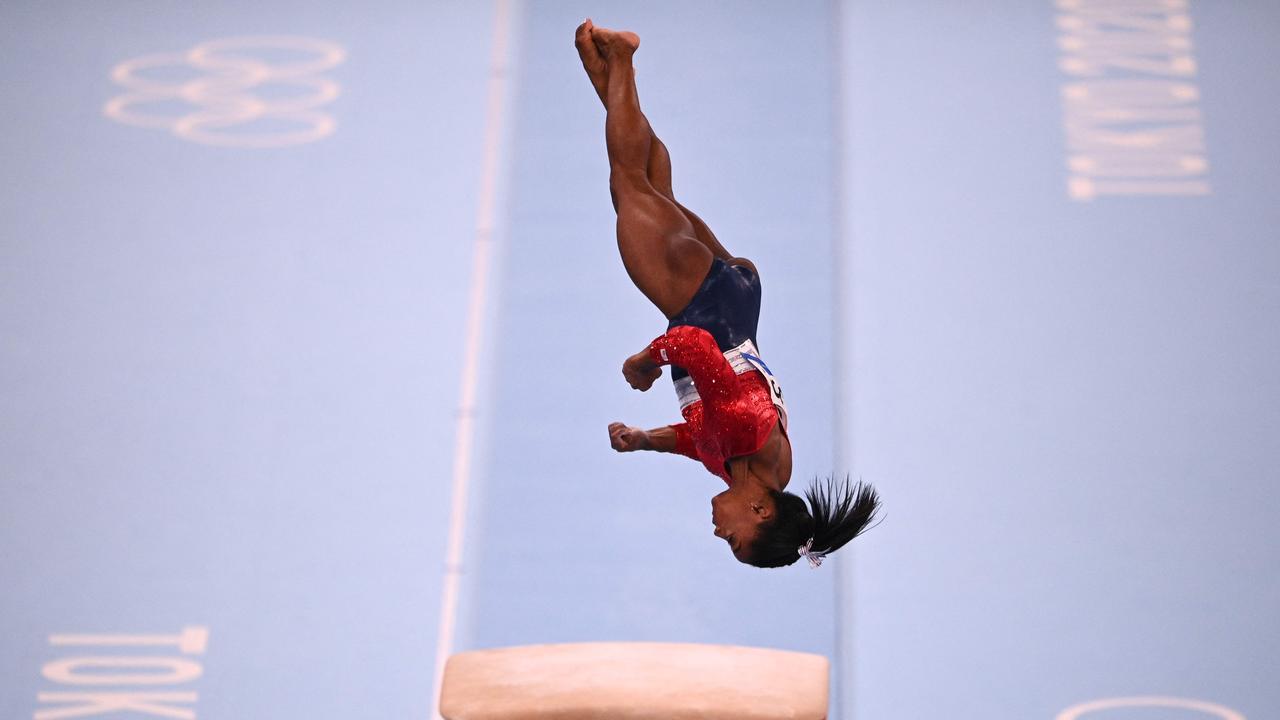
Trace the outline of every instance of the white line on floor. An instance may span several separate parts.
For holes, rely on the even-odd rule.
[[[460,396],[453,461],[451,504],[438,636],[432,706],[433,717],[439,718],[441,683],[446,662],[453,649],[465,531],[465,527],[475,431],[478,372],[495,223],[495,199],[498,181],[504,97],[506,90],[509,0],[496,0],[494,11],[494,25],[487,93],[487,104],[474,254],[467,313],[465,346],[460,383]]]

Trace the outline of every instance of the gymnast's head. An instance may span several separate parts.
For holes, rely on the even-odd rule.
[[[793,564],[803,555],[816,567],[822,559],[864,532],[874,519],[880,506],[878,495],[873,486],[830,478],[824,481],[817,480],[804,492],[808,502],[793,494],[749,485],[736,485],[712,498],[712,515],[715,536],[725,539],[737,560],[757,567],[772,568]]]

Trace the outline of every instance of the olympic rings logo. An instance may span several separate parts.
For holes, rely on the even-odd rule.
[[[183,53],[154,54],[128,60],[113,67],[110,78],[129,91],[106,102],[104,115],[127,125],[164,129],[185,140],[217,146],[248,148],[284,147],[317,141],[335,132],[334,118],[316,109],[339,97],[339,84],[317,75],[344,62],[347,52],[335,43],[307,38],[283,36],[250,36],[219,39],[202,43]],[[202,73],[193,78],[171,80],[175,72],[189,76],[192,70]],[[273,62],[267,58],[288,54],[289,62]],[[266,97],[252,91],[271,88]]]

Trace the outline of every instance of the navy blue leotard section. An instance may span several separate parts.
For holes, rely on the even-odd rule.
[[[717,257],[703,282],[687,306],[670,319],[668,329],[682,325],[699,327],[711,333],[722,351],[737,347],[749,339],[755,343],[761,302],[761,286],[757,274],[748,266],[728,264]],[[671,373],[673,381],[688,376],[683,368],[672,366]]]

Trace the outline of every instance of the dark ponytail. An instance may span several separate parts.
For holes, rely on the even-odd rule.
[[[871,485],[860,482],[851,484],[847,478],[841,482],[829,477],[826,481],[816,480],[805,492],[809,507],[795,494],[774,491],[775,511],[773,520],[760,528],[760,533],[753,545],[747,563],[758,567],[771,568],[794,564],[800,557],[798,549],[812,539],[810,551],[814,556],[824,556],[840,548],[865,531],[875,518],[881,504],[878,494]]]

